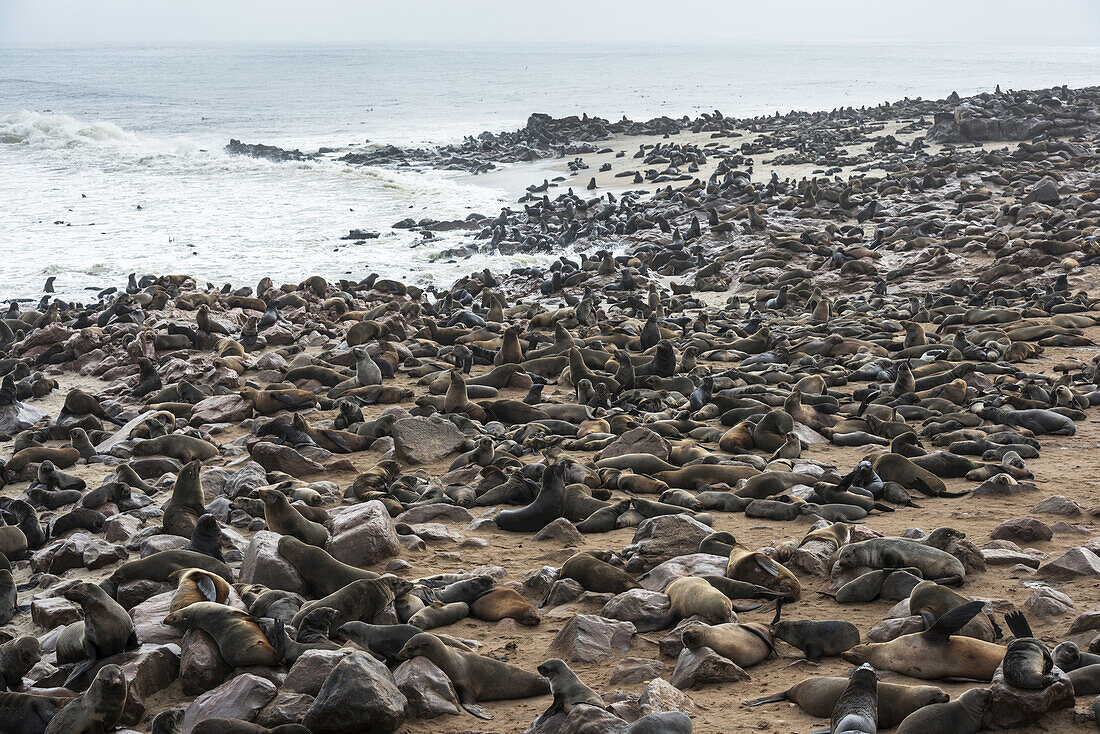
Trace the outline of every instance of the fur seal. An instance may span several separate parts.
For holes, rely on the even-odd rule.
[[[252,665],[276,665],[282,661],[283,653],[272,644],[259,624],[259,620],[245,612],[216,602],[200,601],[178,610],[170,612],[163,620],[164,624],[187,629],[201,629],[213,638],[225,662],[232,667],[244,667]]]
[[[209,513],[200,515],[191,534],[190,539],[184,549],[206,555],[224,563],[224,558],[221,551],[222,539],[222,530],[216,517]]]
[[[549,681],[553,701],[546,711],[534,721],[534,727],[559,712],[569,713],[575,705],[584,704],[606,709],[607,705],[602,698],[582,682],[563,660],[553,657],[539,665],[536,670]]]
[[[419,610],[407,619],[407,623],[426,631],[453,624],[469,616],[470,606],[466,602],[460,601],[446,603],[435,601]]]
[[[231,590],[230,584],[219,575],[200,569],[193,568],[173,572],[167,579],[176,583],[177,587],[172,597],[169,607],[170,612],[179,610],[199,601],[207,601],[225,604]]]
[[[112,573],[108,580],[114,587],[123,582],[142,579],[166,582],[173,572],[194,568],[202,569],[218,575],[227,581],[233,582],[233,572],[226,564],[205,554],[186,550],[168,550],[154,553],[144,558],[124,563]]]
[[[377,579],[380,575],[338,561],[323,549],[307,544],[292,536],[283,536],[278,543],[278,553],[293,565],[298,572],[309,584],[315,595],[327,596],[338,591],[354,581],[362,579]]]
[[[106,732],[112,730],[120,721],[127,697],[127,682],[119,665],[109,664],[102,667],[84,693],[67,703],[50,721],[43,734],[75,734],[85,732]]]
[[[507,587],[499,587],[491,590],[473,601],[469,606],[470,616],[489,622],[496,622],[506,618],[511,618],[526,626],[538,626],[541,622],[541,618],[535,608],[515,590]]]
[[[411,638],[397,655],[397,660],[408,660],[418,656],[426,657],[446,674],[454,686],[463,708],[479,718],[491,719],[492,715],[476,703],[486,701],[533,697],[548,694],[550,690],[550,683],[546,678],[484,656],[447,647],[438,637],[429,633],[422,633]]]
[[[399,596],[403,595],[412,589],[411,582],[391,576],[385,576],[380,578],[355,580],[335,592],[315,601],[307,602],[293,618],[291,624],[297,628],[305,617],[315,608],[327,607],[337,610],[337,615],[330,628],[330,634],[334,634],[341,625],[349,621],[371,621]]]
[[[735,622],[710,626],[702,623],[693,623],[684,628],[681,633],[681,639],[685,647],[692,650],[707,646],[744,669],[765,660],[776,653],[768,626],[757,623],[740,624]]]
[[[771,632],[773,636],[803,651],[808,661],[819,662],[822,656],[834,657],[859,644],[860,638],[859,630],[852,623],[841,620],[827,620],[823,621],[807,620],[780,621],[782,601],[777,601],[775,616],[771,624]]]
[[[65,591],[64,597],[80,606],[83,611],[84,621],[83,637],[86,660],[74,669],[64,685],[68,687],[97,662],[126,650],[137,649],[138,642],[133,622],[126,610],[113,599],[100,587],[86,582],[79,582]]]
[[[0,725],[4,734],[44,734],[49,723],[65,706],[74,700],[72,697],[10,692],[0,692]]]
[[[500,511],[494,519],[498,527],[508,532],[537,532],[553,521],[563,516],[564,504],[565,477],[569,465],[564,461],[558,461],[544,472],[540,491],[533,502],[519,509]]]
[[[585,590],[600,593],[612,593],[617,594],[635,588],[640,588],[640,584],[627,572],[588,553],[584,552],[573,555],[562,565],[557,576],[558,579],[571,579],[578,582]]]
[[[923,632],[902,635],[888,642],[858,645],[841,655],[842,659],[855,664],[870,663],[880,669],[892,670],[911,677],[924,679],[959,678],[989,681],[1004,658],[1006,647],[956,634],[985,605],[981,602],[970,602],[943,615]]]
[[[863,664],[852,671],[848,684],[835,706],[831,716],[830,727],[831,734],[877,734],[878,713],[877,676],[875,670],[868,664]]]
[[[168,456],[186,464],[195,461],[203,461],[219,455],[217,447],[206,441],[192,436],[181,434],[172,434],[139,441],[133,446],[132,453],[136,456]]]
[[[849,679],[838,677],[812,677],[799,682],[786,691],[745,702],[749,706],[756,706],[766,703],[790,701],[795,703],[811,716],[818,718],[831,717],[836,705],[849,683]],[[880,682],[877,687],[878,726],[885,729],[895,726],[915,711],[929,705],[947,702],[951,698],[941,688],[926,685],[916,686]]]
[[[1002,667],[1005,683],[1011,687],[1027,690],[1040,690],[1050,685],[1055,679],[1051,673],[1054,663],[1051,655],[1045,644],[1035,638],[1027,621],[1022,612],[1016,611],[1005,616],[1005,620],[1016,639],[1009,643],[1002,663]]]
[[[261,488],[258,493],[264,504],[265,520],[269,529],[282,535],[290,535],[307,544],[323,548],[328,540],[329,534],[325,527],[306,518],[289,502],[285,494],[275,489]]]
[[[978,687],[965,691],[954,701],[930,704],[911,713],[899,724],[896,734],[924,734],[928,732],[940,732],[954,734],[977,734],[982,728],[982,721],[993,695],[990,689]]]
[[[671,602],[670,610],[676,619],[686,619],[695,615],[701,616],[712,624],[723,624],[734,618],[732,603],[728,597],[710,584],[705,579],[685,576],[676,579],[669,584],[665,591]]]
[[[171,497],[163,508],[164,514],[162,523],[165,533],[191,538],[199,517],[205,513],[204,498],[200,478],[202,464],[201,460],[192,460],[180,470],[174,483]]]
[[[950,611],[971,601],[969,598],[944,586],[931,581],[920,581],[909,593],[909,607],[911,615],[920,615],[926,612],[936,619]],[[1001,637],[1001,631],[985,613],[980,613],[958,631],[959,635],[972,637],[988,642],[993,642]]]
[[[199,721],[191,730],[191,734],[311,734],[310,730],[301,724],[285,724],[269,728],[238,719],[212,718]]]
[[[38,662],[41,658],[41,647],[37,638],[29,635],[24,635],[0,645],[0,691],[8,691],[14,688],[21,688],[23,678]]]
[[[845,545],[838,551],[835,567],[839,569],[857,568],[863,566],[874,568],[897,568],[912,567],[919,568],[925,579],[965,578],[965,568],[957,558],[939,549],[906,539],[888,538],[875,538]]]

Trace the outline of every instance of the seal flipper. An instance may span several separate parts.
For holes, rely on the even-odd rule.
[[[741,625],[742,628],[761,639],[767,646],[770,652],[770,655],[774,655],[777,659],[780,656],[775,648],[773,641],[761,631],[753,627],[745,625]],[[778,608],[777,610],[777,620],[778,618]]]
[[[460,702],[463,708],[472,715],[478,718],[486,720],[492,720],[494,715],[476,703],[476,697],[467,688],[462,688],[455,691],[458,693]]]
[[[1013,635],[1018,639],[1035,637],[1026,618],[1022,612],[1018,610],[1005,615],[1005,621]]]
[[[944,639],[956,633],[984,608],[985,601],[971,601],[947,612],[934,622],[923,634]]]
[[[744,702],[744,705],[752,707],[758,706],[767,703],[780,702],[789,700],[789,690],[759,698],[749,700]]]
[[[217,602],[217,593],[215,584],[210,578],[205,576],[196,574],[196,587],[207,600],[213,602]]]

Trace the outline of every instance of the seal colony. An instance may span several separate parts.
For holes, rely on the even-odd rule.
[[[913,137],[877,136],[885,109],[759,120],[757,137],[737,154],[662,141],[639,150],[654,191],[590,199],[533,185],[522,212],[503,212],[485,236],[535,250],[593,240],[593,252],[560,254],[550,267],[472,273],[443,291],[382,277],[216,287],[182,275],[144,275],[90,303],[12,304],[0,321],[0,428],[7,442],[0,467],[0,685],[0,731],[282,732],[600,732],[859,731],[977,731],[983,728],[1089,730],[1100,699],[1099,544],[1093,541],[1096,471],[1100,305],[1092,278],[1100,204],[1097,92],[1063,89],[990,95],[929,140],[933,113],[964,106],[958,99],[888,106]],[[766,152],[776,159],[857,160],[867,173],[753,181],[744,157]],[[728,139],[734,126],[708,115],[698,132]],[[1028,141],[977,145],[983,131]],[[981,109],[1002,121],[979,129]]]

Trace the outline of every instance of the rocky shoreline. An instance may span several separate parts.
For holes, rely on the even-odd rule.
[[[52,734],[72,721],[153,733],[254,732],[731,732],[804,730],[829,718],[855,663],[872,663],[904,698],[878,726],[914,732],[967,690],[976,727],[1089,731],[1100,680],[1088,654],[1100,654],[1099,429],[1100,291],[1093,266],[1100,260],[1100,89],[1058,89],[954,99],[950,122],[940,101],[733,122],[715,114],[665,130],[573,117],[445,153],[480,163],[581,144],[569,173],[594,189],[550,195],[570,178],[532,186],[518,210],[453,222],[402,222],[430,239],[451,232],[493,252],[551,252],[551,265],[471,273],[444,290],[379,276],[221,287],[181,275],[145,275],[87,305],[44,297],[34,309],[13,304],[0,320],[0,510],[0,664],[14,731]],[[833,692],[762,710],[751,700],[807,679]],[[1058,670],[1025,680],[1010,662],[1022,647],[1052,655]],[[927,618],[941,619],[934,655],[923,648]],[[767,166],[808,173],[759,180]],[[974,137],[1026,133],[1026,140],[981,142]],[[616,176],[639,188],[610,190]]]

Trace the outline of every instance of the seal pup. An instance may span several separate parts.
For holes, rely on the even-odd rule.
[[[536,719],[533,725],[537,726],[544,721],[559,712],[569,713],[576,704],[586,704],[606,709],[607,705],[602,698],[582,682],[563,660],[554,657],[537,666],[537,671],[549,681],[553,701],[546,711]]]
[[[835,706],[831,716],[830,734],[877,734],[878,710],[877,675],[873,667],[865,663],[853,670],[850,676],[848,685]]]
[[[819,662],[823,656],[837,656],[859,644],[860,638],[859,630],[852,623],[841,620],[827,620],[823,621],[807,620],[780,621],[783,600],[777,600],[775,616],[771,624],[771,632],[773,636],[803,651],[808,661]]]
[[[546,678],[485,656],[450,648],[438,637],[430,633],[420,633],[409,640],[398,654],[396,659],[403,661],[419,656],[424,656],[442,670],[452,682],[463,708],[478,718],[492,719],[492,714],[476,704],[480,701],[486,701],[533,697],[548,694],[550,690],[550,683]]]

